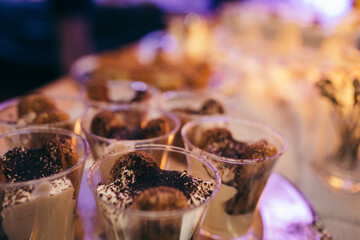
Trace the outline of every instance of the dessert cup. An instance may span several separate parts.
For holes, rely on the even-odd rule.
[[[211,91],[201,90],[203,91],[187,91],[169,91],[162,94],[162,105],[164,109],[174,112],[181,120],[183,125],[188,121],[206,116],[213,115],[221,115],[225,114],[229,111],[227,102],[225,101],[225,97],[221,95]],[[222,113],[208,113],[210,114],[202,113],[191,113],[187,112],[175,111],[177,109],[185,109],[200,110],[203,104],[210,99],[215,100],[221,104],[223,108],[224,112]]]
[[[251,229],[257,204],[275,163],[279,156],[283,154],[286,149],[287,145],[286,141],[283,136],[271,128],[265,125],[251,121],[227,117],[211,117],[191,121],[186,124],[181,131],[182,136],[186,149],[199,154],[211,161],[218,170],[221,178],[222,184],[217,195],[210,205],[205,218],[202,228],[202,236],[212,239],[246,239],[253,234]],[[203,136],[204,131],[216,128],[224,128],[230,131],[233,139],[248,143],[253,143],[261,140],[265,140],[277,149],[277,153],[273,156],[260,159],[240,159],[224,157],[210,153],[199,146]]]
[[[331,125],[327,127],[320,146],[321,150],[319,155],[316,160],[314,166],[318,176],[333,188],[345,191],[345,192],[356,193],[360,192],[360,155],[359,151],[360,139],[360,123],[358,120],[358,111],[355,112],[356,116],[352,115],[348,116],[344,116],[335,111],[332,112]]]
[[[76,207],[81,180],[85,163],[90,151],[87,141],[82,137],[69,131],[61,129],[49,129],[46,127],[31,127],[8,131],[0,137],[0,156],[17,147],[33,148],[33,149],[41,147],[47,140],[55,138],[64,138],[69,139],[76,150],[77,156],[69,167],[59,172],[49,176],[36,179],[23,181],[7,182],[3,178],[0,183],[1,201],[1,224],[0,239],[74,239],[74,231]]]
[[[37,124],[29,123],[18,117],[18,104],[21,99],[21,97],[6,101],[0,104],[0,132],[8,130],[31,126],[39,126],[51,128],[61,128],[69,130],[79,134],[81,129],[80,126],[80,117],[84,114],[85,110],[85,106],[79,98],[70,96],[60,95],[49,95],[51,96],[44,95],[51,99],[55,103],[56,107],[69,115],[69,119],[67,120],[50,123]]]
[[[98,158],[111,151],[129,146],[141,144],[149,144],[153,143],[158,144],[164,144],[171,145],[173,141],[175,133],[177,132],[180,126],[180,120],[172,113],[144,105],[124,105],[122,106],[110,106],[105,109],[89,108],[82,119],[81,124],[83,130],[90,144],[94,159]],[[141,124],[142,123],[153,119],[162,118],[169,124],[169,131],[159,136],[144,139],[128,140],[119,140],[115,138],[111,138],[103,137],[93,133],[91,130],[91,125],[95,116],[105,110],[110,111],[122,115],[122,122],[125,126],[137,123]]]
[[[88,82],[82,89],[82,97],[87,104],[92,107],[105,108],[111,105],[115,106],[128,104],[133,105],[144,104],[152,106],[155,106],[157,102],[160,95],[160,91],[156,88],[150,85],[143,82],[138,81],[124,80],[93,80],[92,82]]]
[[[218,94],[214,92],[204,90],[200,91],[187,91],[170,91],[163,93],[162,98],[162,103],[163,108],[176,114],[181,121],[181,127],[185,125],[189,121],[200,118],[205,117],[221,115],[227,114],[229,111],[227,102],[225,100],[224,96]],[[222,105],[224,111],[223,113],[219,113],[205,114],[200,112],[196,113],[178,111],[175,109],[185,109],[200,110],[204,103],[210,99],[215,100]],[[180,130],[176,134],[173,145],[180,147],[185,147],[181,137]]]
[[[105,228],[106,237],[109,239],[195,239],[199,232],[200,226],[205,212],[210,202],[216,194],[221,180],[215,167],[205,159],[184,149],[171,146],[152,144],[135,146],[109,153],[98,159],[90,169],[87,180],[96,200],[98,210]],[[111,170],[117,159],[123,155],[134,151],[138,151],[147,153],[153,156],[167,156],[160,158],[154,157],[161,169],[167,170],[186,171],[192,176],[212,183],[212,192],[210,196],[203,201],[193,206],[179,209],[165,210],[142,210],[131,208],[121,208],[107,202],[100,198],[96,190],[98,184],[107,184],[110,180]],[[175,158],[185,156],[189,161],[184,165],[179,165]]]
[[[322,97],[329,102],[328,109],[328,122],[323,122],[322,127],[323,131],[319,131],[321,135],[320,141],[318,145],[314,163],[318,176],[333,188],[352,193],[356,193],[360,192],[360,100],[360,80],[358,70],[359,66],[356,55],[348,51],[347,57],[343,59],[344,63],[334,67],[325,77],[319,80],[316,85]]]

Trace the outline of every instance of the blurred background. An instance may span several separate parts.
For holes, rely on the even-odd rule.
[[[210,0],[185,0],[179,1],[173,0],[39,0],[0,0],[0,73],[2,85],[0,95],[1,100],[24,94],[29,91],[68,73],[70,67],[74,60],[86,54],[96,53],[115,48],[137,41],[149,32],[166,28],[167,18],[172,15],[191,13],[195,13],[208,15],[216,13],[226,3],[236,1]],[[337,23],[352,9],[355,2],[351,0],[273,0],[271,1],[241,1],[256,3],[260,6],[269,8],[276,7],[277,11],[282,8],[287,9],[288,17],[296,20],[302,24],[322,23],[327,27],[332,26]],[[274,11],[274,17],[279,13]]]
[[[124,45],[138,40],[147,33],[159,29],[165,29],[165,15],[170,13],[199,12],[205,12],[214,9],[219,2],[215,0],[200,0],[194,1],[186,0],[182,1],[170,0],[163,1],[159,0],[14,0],[0,0],[0,73],[3,84],[0,91],[0,100],[23,94],[31,90],[49,82],[67,73],[73,61],[83,55],[120,47]]]

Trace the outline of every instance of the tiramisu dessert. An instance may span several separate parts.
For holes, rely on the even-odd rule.
[[[241,141],[234,138],[232,132],[226,127],[221,126],[221,125],[209,127],[193,125],[187,136],[189,142],[197,147],[192,150],[197,151],[211,161],[218,170],[221,178],[222,183],[218,193],[210,206],[203,223],[203,230],[209,233],[228,239],[239,237],[245,235],[250,228],[254,218],[254,213],[259,199],[268,179],[276,159],[274,156],[278,153],[277,147],[261,137],[257,140],[253,141]],[[242,127],[234,125],[232,131],[248,131],[245,126],[242,130],[238,130]],[[244,137],[248,138],[245,133]]]
[[[37,124],[44,124],[55,123],[64,121],[69,120],[70,116],[65,112],[59,109],[56,105],[54,101],[50,98],[44,95],[38,94],[29,95],[24,97],[19,101],[17,105],[18,113],[18,118],[17,123],[21,125]]]
[[[203,102],[199,109],[197,109],[189,107],[184,107],[174,108],[171,110],[177,113],[193,114],[198,115],[210,115],[223,114],[225,113],[225,109],[224,108],[220,102],[214,99],[207,99],[207,100]]]
[[[82,127],[90,144],[95,159],[102,156],[108,152],[118,149],[137,144],[145,144],[154,143],[171,145],[173,140],[173,136],[177,131],[180,125],[178,118],[174,114],[153,108],[149,108],[142,106],[126,106],[128,107],[113,109],[90,109],[83,118],[82,123]]]
[[[42,147],[38,148],[16,147],[10,150],[0,157],[1,182],[10,183],[21,183],[17,185],[3,188],[1,195],[1,223],[2,231],[6,236],[2,238],[9,239],[73,239],[73,234],[74,214],[76,202],[74,195],[74,184],[78,184],[75,179],[71,179],[65,176],[52,180],[37,181],[32,184],[20,184],[25,181],[40,180],[43,178],[52,176],[74,165],[77,161],[77,151],[69,138],[53,138],[45,143]]]
[[[148,100],[155,94],[155,90],[150,89],[150,87],[144,83],[140,82],[125,81],[119,80],[110,80],[106,81],[101,79],[95,79],[90,80],[86,86],[87,96],[88,99],[97,101],[118,104],[127,104],[144,102]]]
[[[99,184],[96,188],[96,193],[99,198],[108,205],[104,206],[104,212],[105,222],[111,225],[112,230],[117,229],[117,234],[121,236],[125,235],[132,236],[132,239],[195,239],[200,222],[199,218],[203,212],[202,209],[194,215],[189,212],[176,215],[175,211],[171,216],[171,212],[181,209],[195,208],[200,205],[209,198],[215,188],[215,184],[213,182],[200,179],[191,175],[186,171],[173,171],[160,169],[155,160],[150,154],[140,151],[133,151],[124,154],[117,158],[110,171],[110,174],[104,183]],[[136,214],[132,215],[134,210],[152,213],[156,213],[140,219]],[[164,212],[170,213],[167,217],[160,215]],[[192,235],[188,236],[183,234],[190,231]],[[123,231],[130,231],[131,233],[123,233]],[[124,224],[128,225],[124,230]],[[114,208],[120,209],[117,212]],[[129,224],[133,220],[133,224]]]
[[[169,123],[163,118],[156,118],[145,121],[140,120],[144,118],[140,112],[117,112],[106,110],[104,110],[95,115],[91,123],[91,132],[96,135],[102,137],[120,140],[135,140],[151,138],[157,137],[165,134],[170,131]]]
[[[155,86],[162,91],[174,90],[187,88],[194,89],[200,89],[206,87],[209,80],[212,75],[212,69],[211,64],[206,61],[183,56],[179,61],[174,61],[174,56],[158,48],[155,54],[149,59],[148,48],[143,48],[138,44],[132,44],[121,48],[101,53],[94,56],[85,56],[74,63],[71,73],[76,80],[80,82],[93,79],[99,79],[103,80],[110,79],[130,79],[147,83]],[[143,52],[144,49],[147,51]]]
[[[217,100],[210,98],[205,98],[207,99],[203,100],[200,106],[190,106],[192,105],[187,106],[189,103],[184,104],[185,106],[177,106],[171,109],[171,111],[175,113],[180,119],[182,123],[182,126],[186,124],[189,121],[195,118],[204,116],[217,115],[225,114],[225,109],[222,103],[221,103]],[[176,134],[176,135],[174,139],[174,145],[183,148],[184,146],[181,136],[180,131]],[[194,99],[194,103],[195,105],[198,99]]]

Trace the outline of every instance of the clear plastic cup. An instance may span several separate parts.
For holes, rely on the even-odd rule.
[[[124,80],[116,79],[118,80],[89,80],[87,84],[83,86],[82,92],[81,96],[87,104],[92,107],[105,108],[109,106],[130,105],[140,105],[138,104],[154,106],[157,104],[160,95],[160,91],[156,88],[150,85],[140,81]]]
[[[185,125],[189,121],[205,117],[223,115],[229,113],[229,102],[225,101],[225,97],[214,92],[205,90],[199,91],[170,91],[163,93],[161,103],[164,109],[173,113],[181,120],[181,127]],[[207,101],[212,99],[216,101],[222,105],[224,112],[215,114],[209,114],[201,113],[200,110]],[[180,131],[176,134],[173,145],[180,147],[184,147],[180,132]],[[186,109],[194,110],[200,112],[192,112],[180,111]]]
[[[84,113],[86,109],[84,103],[79,98],[70,96],[60,95],[44,95],[51,99],[55,104],[56,108],[68,114],[69,118],[68,120],[60,121],[52,123],[48,123],[38,124],[30,123],[25,119],[20,118],[18,114],[18,104],[21,99],[21,97],[6,101],[0,104],[0,131],[4,131],[12,129],[34,126],[39,126],[51,128],[61,128],[69,130],[79,134],[81,129],[80,126],[80,118]]]
[[[183,125],[188,121],[203,117],[208,117],[212,115],[221,115],[226,114],[230,111],[228,102],[225,99],[225,97],[219,94],[212,91],[208,91],[204,90],[200,91],[187,91],[169,91],[162,94],[162,103],[163,108],[176,114],[181,120]],[[203,105],[206,101],[211,99],[215,100],[221,104],[223,108],[224,112],[222,113],[200,113],[202,112],[195,113],[180,111],[177,110],[182,109],[200,110]]]
[[[215,167],[205,159],[184,149],[171,146],[152,144],[135,146],[109,153],[98,159],[90,169],[87,180],[96,200],[98,210],[105,228],[106,237],[109,239],[150,239],[195,239],[199,232],[201,223],[205,212],[210,202],[216,194],[221,180]],[[161,211],[143,210],[116,207],[100,198],[97,193],[96,189],[99,184],[108,184],[111,169],[117,159],[122,155],[134,151],[138,151],[145,152],[153,156],[161,168],[167,170],[186,171],[194,177],[213,183],[213,190],[210,196],[201,203],[194,206],[181,209]],[[177,156],[183,158],[184,156],[189,159],[186,164],[180,165],[176,160]]]
[[[187,150],[200,154],[212,162],[218,170],[221,178],[222,184],[217,195],[211,204],[205,218],[202,228],[203,235],[212,239],[233,239],[238,238],[252,233],[250,231],[254,218],[257,204],[275,163],[278,158],[285,152],[287,145],[285,138],[275,130],[265,125],[247,120],[238,119],[227,117],[213,117],[211,118],[204,118],[188,122],[182,129],[181,134]],[[277,153],[273,156],[262,159],[237,159],[221,157],[201,149],[200,144],[204,131],[216,128],[225,128],[231,132],[233,139],[244,142],[256,142],[260,140],[264,140],[276,147]]]
[[[86,136],[90,144],[94,158],[94,159],[98,158],[111,151],[129,146],[143,144],[162,144],[171,145],[173,141],[174,137],[180,126],[180,120],[172,113],[156,108],[149,107],[145,105],[122,105],[124,106],[108,107],[107,109],[99,108],[101,109],[91,108],[90,107],[82,119],[81,123],[82,129]],[[140,124],[157,118],[162,118],[169,124],[169,131],[165,134],[158,136],[144,139],[130,140],[120,140],[113,138],[106,138],[92,133],[91,126],[93,120],[96,115],[105,110],[111,111],[120,115],[122,119],[121,124],[128,125],[136,123]]]
[[[1,211],[0,238],[3,239],[64,239],[74,239],[74,231],[76,207],[84,165],[90,151],[87,141],[82,137],[69,131],[61,129],[49,129],[45,127],[30,127],[21,129],[9,131],[0,136],[0,155],[2,156],[11,149],[17,147],[40,148],[48,140],[54,138],[65,138],[70,139],[77,152],[76,162],[66,169],[51,176],[27,181],[8,182],[0,181],[1,205]]]

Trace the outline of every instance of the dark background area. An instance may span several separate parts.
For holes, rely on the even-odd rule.
[[[136,41],[149,32],[165,28],[165,22],[166,14],[178,11],[198,11],[208,11],[216,9],[225,0],[197,0],[193,2],[189,0],[164,0],[164,2],[154,1],[163,6],[162,8],[148,4],[131,4],[133,1],[108,1],[116,4],[104,5],[106,1],[88,0],[40,0],[36,1],[22,0],[13,1],[9,0],[0,0],[0,75],[1,79],[0,96],[0,101],[25,94],[67,73],[72,63],[78,58],[84,55],[117,48]],[[103,2],[100,6],[99,2]]]
[[[123,45],[136,41],[147,33],[165,27],[163,19],[164,12],[152,5],[145,5],[118,7],[99,6],[85,0],[71,1],[58,0],[58,1],[22,1],[14,3],[10,1],[0,1],[0,74],[1,78],[0,101],[25,94],[67,73],[72,62],[77,58],[86,54],[99,52],[109,49],[117,48]]]

